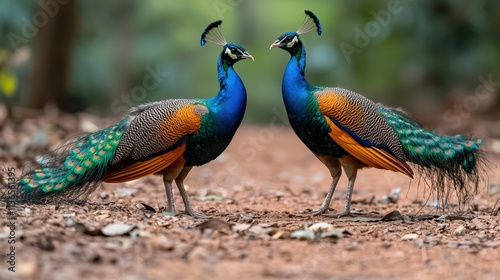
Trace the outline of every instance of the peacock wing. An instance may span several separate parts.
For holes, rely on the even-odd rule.
[[[194,134],[200,129],[202,116],[209,111],[207,107],[192,100],[182,99],[172,99],[163,101],[151,103],[132,108],[129,114],[128,127],[117,149],[108,172],[102,181],[109,182],[121,182],[136,179],[151,174],[159,173],[181,158],[186,148],[186,142],[190,135]]]
[[[329,133],[330,137],[340,146],[350,154],[368,166],[383,169],[400,172],[413,178],[413,172],[410,166],[406,162],[406,155],[403,150],[399,138],[376,109],[381,105],[375,103],[361,95],[341,88],[324,88],[326,89],[317,90],[314,94],[318,103],[319,109],[324,116],[326,122],[331,130]]]

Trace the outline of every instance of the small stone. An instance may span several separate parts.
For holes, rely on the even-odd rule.
[[[461,226],[457,227],[453,233],[453,235],[457,236],[461,236],[465,234],[467,231],[467,230],[464,226],[460,225]]]
[[[417,234],[411,233],[413,234],[407,234],[402,237],[401,240],[405,241],[409,241],[414,240],[418,238],[418,234]]]
[[[439,223],[437,224],[440,229],[446,229],[444,228],[449,227],[449,223]]]
[[[112,223],[114,224],[109,224],[102,228],[101,231],[103,235],[108,236],[117,236],[126,234],[132,231],[135,227],[135,225],[131,225],[119,223]]]
[[[109,217],[111,216],[108,214],[101,214],[103,215],[98,215],[96,218],[99,220],[104,220]]]
[[[130,196],[134,194],[137,190],[136,189],[126,188],[118,188],[115,192],[121,197]]]
[[[282,230],[278,231],[271,236],[271,239],[285,239],[290,238],[290,233],[286,231],[280,231]]]
[[[324,222],[318,222],[320,223],[316,223],[310,226],[308,229],[314,232],[318,232],[319,231],[324,232],[328,232],[333,230],[334,228],[335,227],[331,224]]]
[[[83,120],[80,124],[80,129],[84,132],[89,133],[97,130],[100,128],[97,125],[92,122],[88,120]]]
[[[31,278],[35,276],[37,272],[38,268],[38,264],[36,260],[30,260],[28,261],[22,262],[19,266],[17,273],[21,278]],[[16,278],[18,277],[13,277]]]

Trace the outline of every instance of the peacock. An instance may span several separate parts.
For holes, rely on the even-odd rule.
[[[461,204],[467,201],[477,192],[486,161],[482,147],[484,140],[461,136],[441,136],[425,128],[401,109],[390,108],[375,102],[355,92],[337,87],[321,87],[310,84],[305,78],[306,52],[299,35],[315,30],[321,36],[322,29],[319,19],[313,12],[305,10],[306,17],[297,32],[285,32],[273,42],[269,49],[277,47],[287,51],[291,56],[285,70],[282,82],[282,94],[291,127],[300,139],[329,170],[332,180],[328,193],[320,207],[303,213],[315,215],[321,214],[338,217],[351,214],[351,198],[358,169],[371,167],[399,172],[413,178],[415,174],[410,165],[414,166],[434,192],[442,204],[446,204],[451,193],[455,192]],[[335,214],[328,213],[330,203],[343,168],[348,178],[348,188],[343,210]]]
[[[207,218],[205,214],[192,210],[183,182],[193,166],[200,166],[213,160],[223,152],[232,139],[244,116],[247,99],[245,86],[233,67],[236,62],[245,59],[255,60],[242,46],[234,43],[227,43],[221,31],[222,19],[209,24],[203,32],[201,38],[201,46],[208,42],[223,46],[217,61],[218,78],[220,89],[217,95],[207,99],[172,99],[144,104],[130,109],[127,116],[114,125],[70,141],[48,156],[38,165],[28,169],[19,177],[16,193],[18,202],[37,203],[83,200],[96,189],[100,182],[114,183],[130,181],[151,174],[162,175],[168,203],[168,212],[176,213],[171,183],[175,181],[184,203],[186,214],[199,218]]]

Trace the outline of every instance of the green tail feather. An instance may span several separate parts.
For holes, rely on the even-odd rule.
[[[127,120],[123,120],[115,125],[78,138],[66,144],[53,153],[43,158],[42,163],[36,168],[24,172],[19,179],[19,200],[27,202],[45,202],[55,198],[67,200],[78,199],[83,199],[94,190],[105,173],[108,166],[112,159],[124,133]]]
[[[407,156],[407,160],[417,165],[426,178],[430,179],[432,184],[433,190],[438,192],[438,199],[445,203],[449,198],[449,187],[455,190],[461,203],[465,202],[471,198],[471,192],[477,193],[480,180],[480,171],[483,171],[485,162],[484,154],[481,148],[483,144],[483,140],[463,137],[462,135],[450,136],[441,136],[436,133],[427,130],[400,111],[383,108],[378,110],[396,133]]]

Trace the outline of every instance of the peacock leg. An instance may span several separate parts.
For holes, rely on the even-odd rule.
[[[202,213],[194,211],[192,208],[183,184],[183,181],[186,177],[190,171],[192,167],[185,167],[177,177],[175,180],[176,183],[182,198],[184,202],[185,207],[185,211],[187,214],[197,218],[210,218],[210,217]]]
[[[325,157],[317,156],[328,168],[332,177],[332,181],[328,192],[320,207],[309,212],[307,214],[313,215],[317,215],[325,213],[328,209],[334,192],[337,184],[341,175],[341,166],[340,162],[337,158],[331,157]]]
[[[176,212],[174,202],[175,202],[173,194],[172,185],[174,179],[178,177],[181,172],[182,172],[183,168],[182,166],[174,166],[176,167],[169,168],[165,170],[164,171],[163,176],[163,180],[167,198],[168,204],[168,210],[172,215],[176,215]]]
[[[345,216],[349,216],[351,215],[351,211],[350,207],[351,205],[351,201],[354,185],[357,174],[358,167],[354,164],[344,164],[344,161],[343,163],[343,167],[346,174],[348,178],[348,185],[345,203],[344,208],[342,211],[334,214],[323,214],[326,216],[340,217]]]
[[[168,212],[173,214],[174,215],[176,214],[174,202],[174,200],[172,188],[172,184],[173,180],[168,178],[165,176],[163,177],[164,185],[165,189],[168,203]]]

